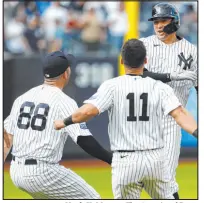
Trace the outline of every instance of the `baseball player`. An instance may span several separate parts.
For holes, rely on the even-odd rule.
[[[58,164],[62,156],[64,145],[68,135],[81,147],[90,154],[110,164],[112,159],[112,154],[101,147],[93,137],[87,128],[85,123],[76,124],[59,131],[54,130],[53,122],[56,119],[65,117],[67,114],[71,115],[78,107],[75,101],[61,91],[68,82],[71,71],[70,66],[73,66],[74,58],[72,55],[64,55],[63,52],[58,51],[48,54],[45,58],[43,63],[44,79],[44,84],[33,88],[17,98],[14,103],[10,114],[3,124],[8,134],[12,137],[13,150],[12,148],[12,160],[10,170],[11,179],[18,188],[28,193],[35,199],[100,199],[100,195],[80,177],[72,171]],[[5,156],[8,154],[10,146],[5,149]]]
[[[179,14],[176,8],[172,5],[168,3],[159,3],[153,7],[152,12],[152,17],[148,20],[153,22],[155,34],[146,38],[141,38],[145,45],[147,50],[147,63],[145,67],[149,71],[154,72],[160,74],[167,72],[174,75],[177,72],[183,72],[183,76],[188,73],[189,80],[176,81],[172,81],[168,83],[173,89],[181,104],[185,107],[189,96],[190,90],[193,86],[198,90],[197,85],[197,48],[192,44],[185,39],[178,36],[176,33],[180,26],[180,19]],[[164,135],[165,147],[167,150],[168,166],[170,167],[170,171],[172,180],[172,188],[174,191],[176,199],[179,199],[178,190],[179,190],[178,185],[176,182],[176,170],[178,163],[180,153],[181,137],[181,128],[176,123],[172,117],[168,115],[164,117],[163,123]]]
[[[107,110],[109,115],[109,124],[108,129],[111,147],[111,149],[114,153],[112,163],[112,188],[115,199],[139,199],[142,188],[144,187],[151,197],[155,199],[174,199],[171,187],[171,183],[166,160],[163,136],[163,129],[161,125],[163,114],[172,116],[173,118],[183,129],[197,137],[197,124],[191,115],[184,109],[174,93],[171,87],[159,81],[154,80],[149,77],[143,77],[144,64],[146,63],[146,50],[144,45],[141,40],[133,39],[126,42],[122,49],[122,63],[125,67],[125,71],[126,75],[117,77],[106,81],[101,85],[96,93],[90,98],[84,102],[85,104],[69,117],[63,120],[55,120],[55,129],[61,129],[72,124],[86,121],[99,114]]]

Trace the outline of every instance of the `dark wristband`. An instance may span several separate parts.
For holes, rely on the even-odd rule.
[[[197,138],[198,136],[198,129],[196,129],[192,134],[193,136]]]
[[[68,116],[70,117],[64,119],[63,121],[66,127],[67,126],[73,124],[74,124],[72,120],[72,116]]]

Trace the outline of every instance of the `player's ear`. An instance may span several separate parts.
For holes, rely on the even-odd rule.
[[[147,57],[145,57],[144,62],[144,64],[147,64]]]
[[[71,72],[70,68],[68,67],[64,73],[63,72],[63,77],[66,81],[67,77],[68,79]]]
[[[65,79],[65,81],[68,75],[67,70],[62,74],[63,79]]]
[[[71,68],[69,66],[67,70],[68,78],[71,74]]]

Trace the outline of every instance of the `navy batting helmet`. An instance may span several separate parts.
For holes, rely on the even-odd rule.
[[[172,19],[171,23],[165,26],[163,30],[165,33],[170,34],[177,31],[179,29],[180,25],[180,17],[178,12],[176,8],[172,5],[168,3],[160,3],[156,5],[155,5],[152,10],[152,17],[147,21],[153,21],[160,18],[170,18]]]

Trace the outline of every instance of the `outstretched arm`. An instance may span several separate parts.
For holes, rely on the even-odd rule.
[[[92,104],[85,104],[77,110],[72,115],[68,117],[63,120],[58,120],[54,121],[54,126],[56,130],[60,130],[60,129],[72,124],[77,123],[85,122],[89,120],[95,116],[99,114],[99,110]]]
[[[195,137],[199,136],[196,134],[198,134],[197,130],[197,126],[196,122],[192,116],[186,109],[181,106],[178,107],[169,113],[175,120],[179,126],[189,133],[193,135]]]
[[[66,118],[63,120],[58,120],[54,121],[54,126],[56,130],[58,130],[72,124],[77,123],[85,122],[89,120],[95,116],[109,109],[113,104],[113,92],[115,88],[115,84],[112,80],[108,80],[102,83],[95,94],[90,97],[89,99],[84,101],[85,104],[74,112],[72,115],[67,118]]]
[[[143,72],[144,77],[150,77],[156,80],[159,80],[165,83],[172,81],[188,80],[192,80],[193,81],[197,79],[197,73],[196,73],[192,71],[185,71],[178,73],[179,72],[169,73],[159,73],[151,72],[146,69],[144,69],[144,74]]]
[[[164,73],[159,73],[151,72],[146,69],[144,69],[143,75],[144,77],[148,77],[152,78],[156,80],[159,80],[165,83],[169,82],[171,81],[170,74],[166,73],[162,74]]]

